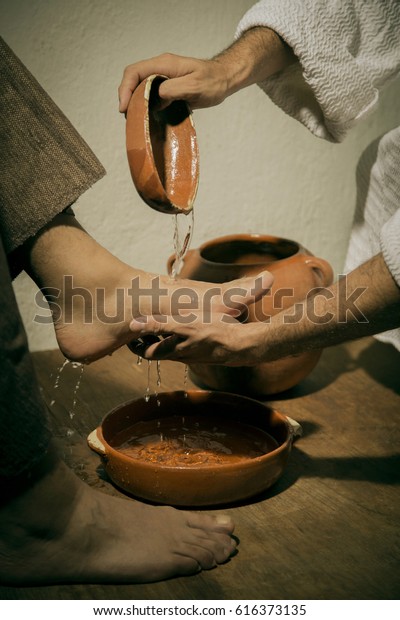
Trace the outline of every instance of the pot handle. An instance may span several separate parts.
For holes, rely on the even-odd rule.
[[[325,286],[329,286],[333,281],[333,272],[332,268],[328,262],[323,259],[314,256],[304,255],[304,263],[315,272],[318,277],[320,281],[320,285]]]
[[[101,456],[106,458],[106,449],[104,445],[100,440],[98,434],[98,429],[96,429],[91,432],[87,438],[87,442],[90,448]]]
[[[170,277],[172,273],[172,269],[176,256],[177,255],[173,254],[168,258],[167,263],[167,272]],[[183,262],[192,255],[195,251],[196,250],[190,249],[188,250],[187,250],[183,258]]]

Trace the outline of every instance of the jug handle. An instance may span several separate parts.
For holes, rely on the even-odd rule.
[[[172,273],[172,269],[175,259],[176,255],[174,254],[173,254],[168,258],[167,263],[167,272],[170,277]],[[183,258],[183,262],[196,251],[194,250],[188,249],[190,250],[187,250]]]
[[[332,268],[328,262],[323,259],[313,256],[308,255],[304,255],[303,259],[305,264],[310,268],[316,273],[320,280],[320,284],[324,286],[329,286],[333,281],[333,272]]]

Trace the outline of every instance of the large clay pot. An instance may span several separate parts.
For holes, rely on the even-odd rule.
[[[253,234],[242,234],[222,237],[205,243],[198,249],[187,251],[179,277],[216,283],[221,283],[245,276],[253,275],[268,269],[274,276],[274,282],[270,294],[251,306],[247,321],[264,320],[306,298],[307,294],[313,289],[331,285],[333,278],[332,268],[326,261],[316,257],[294,241],[265,235]],[[262,363],[252,367],[232,367],[199,363],[190,365],[190,377],[198,386],[237,393],[256,395],[267,395],[279,393],[296,385],[312,371],[321,355],[321,351],[315,350],[275,361]],[[168,270],[170,274],[175,257],[171,256],[168,262]]]

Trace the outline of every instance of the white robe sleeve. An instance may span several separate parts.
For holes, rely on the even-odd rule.
[[[379,97],[379,89],[400,72],[400,0],[261,0],[243,16],[236,33],[236,38],[251,27],[265,26],[275,30],[293,50],[300,61],[284,71],[260,83],[261,87],[278,106],[302,123],[317,136],[339,143],[353,125],[376,107]]]
[[[348,130],[377,106],[381,88],[400,73],[400,0],[261,0],[246,13],[238,26],[236,37],[254,26],[265,26],[274,30],[293,49],[299,61],[287,69],[261,83],[261,87],[278,106],[302,123],[317,136],[336,142],[343,140]],[[351,235],[345,270],[349,271],[381,252],[394,279],[400,287],[400,127],[394,129],[371,145],[364,153],[360,161],[357,174],[358,196],[354,223]],[[400,351],[400,328],[378,335],[379,339],[391,343]]]

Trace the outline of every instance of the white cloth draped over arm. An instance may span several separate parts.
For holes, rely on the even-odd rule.
[[[302,123],[317,136],[333,141],[341,141],[353,125],[376,107],[379,97],[379,89],[400,72],[400,2],[395,0],[263,0],[253,6],[242,18],[236,33],[237,38],[247,29],[257,26],[265,26],[274,30],[293,50],[300,61],[281,73],[262,82],[260,86],[279,107]]]
[[[381,88],[400,73],[400,0],[261,0],[244,15],[237,29],[236,38],[251,27],[264,26],[273,29],[292,48],[298,59],[297,63],[259,84],[274,103],[303,124],[316,136],[335,142],[342,141],[349,129],[377,107]],[[400,127],[394,129],[370,146],[362,156],[357,173],[357,205],[345,269],[346,273],[381,251],[395,282],[400,286]],[[400,328],[380,334],[379,339],[390,342],[400,350]]]

